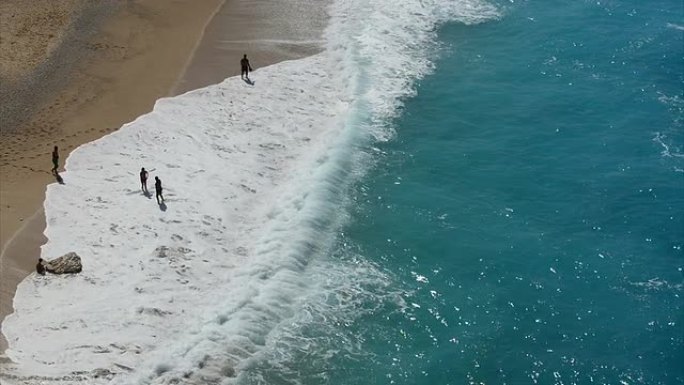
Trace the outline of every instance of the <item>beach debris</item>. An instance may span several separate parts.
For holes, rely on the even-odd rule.
[[[42,275],[46,273],[59,274],[71,274],[80,273],[82,270],[81,258],[74,252],[70,252],[53,260],[47,261],[40,258],[36,267],[37,272]]]

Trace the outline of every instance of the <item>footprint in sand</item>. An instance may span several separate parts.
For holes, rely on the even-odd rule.
[[[209,226],[213,225],[214,219],[213,217],[206,215],[204,215],[202,220],[201,222],[206,225]]]

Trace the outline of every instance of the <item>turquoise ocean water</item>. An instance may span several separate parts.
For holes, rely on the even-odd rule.
[[[438,30],[438,46],[433,51],[434,71],[416,84],[417,95],[405,100],[400,114],[387,124],[396,133],[388,140],[355,142],[366,166],[343,196],[346,218],[330,252],[310,264],[311,277],[320,287],[279,331],[270,349],[246,368],[240,380],[256,384],[684,384],[684,12],[680,1],[510,1],[495,2],[500,17],[477,25],[447,23]],[[361,129],[372,116],[360,114],[356,122]]]
[[[514,1],[496,4],[503,12],[499,20],[473,26],[446,24],[439,32],[441,46],[434,73],[420,81],[417,96],[406,101],[401,117],[394,122],[396,137],[366,149],[378,162],[353,189],[354,209],[335,252],[339,256],[373,263],[387,273],[386,286],[367,288],[379,296],[367,302],[368,313],[350,324],[339,325],[339,332],[354,335],[361,355],[334,354],[329,360],[329,384],[684,384],[684,309],[683,293],[684,243],[684,38],[682,3],[677,1]]]

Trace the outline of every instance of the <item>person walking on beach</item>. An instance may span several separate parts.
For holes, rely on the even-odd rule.
[[[59,157],[58,146],[54,146],[54,148],[52,154],[52,159],[53,165],[52,172],[55,173],[56,173],[59,165]]]
[[[141,187],[144,194],[149,194],[147,187],[148,172],[146,171],[144,167],[142,169],[141,167],[140,175]]]
[[[158,204],[160,204],[165,201],[164,200],[162,193],[162,183],[160,179],[156,176],[155,177],[155,183],[156,197]],[[161,197],[161,202],[160,200]]]
[[[244,54],[244,55],[240,62],[241,66],[241,79],[243,79],[243,81],[246,77],[248,81],[249,79],[249,72],[252,71],[249,61],[246,54]]]

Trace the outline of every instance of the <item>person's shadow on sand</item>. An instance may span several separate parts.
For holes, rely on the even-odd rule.
[[[65,183],[63,179],[56,170],[52,172],[55,178],[58,183],[64,185]]]
[[[167,206],[165,202],[163,200],[160,204],[159,202],[159,207],[161,211],[165,212],[167,210]]]
[[[244,81],[249,85],[254,86],[255,84],[255,82],[248,78],[243,78],[243,82]]]
[[[143,194],[146,198],[151,199],[152,195],[149,191],[144,191]]]

